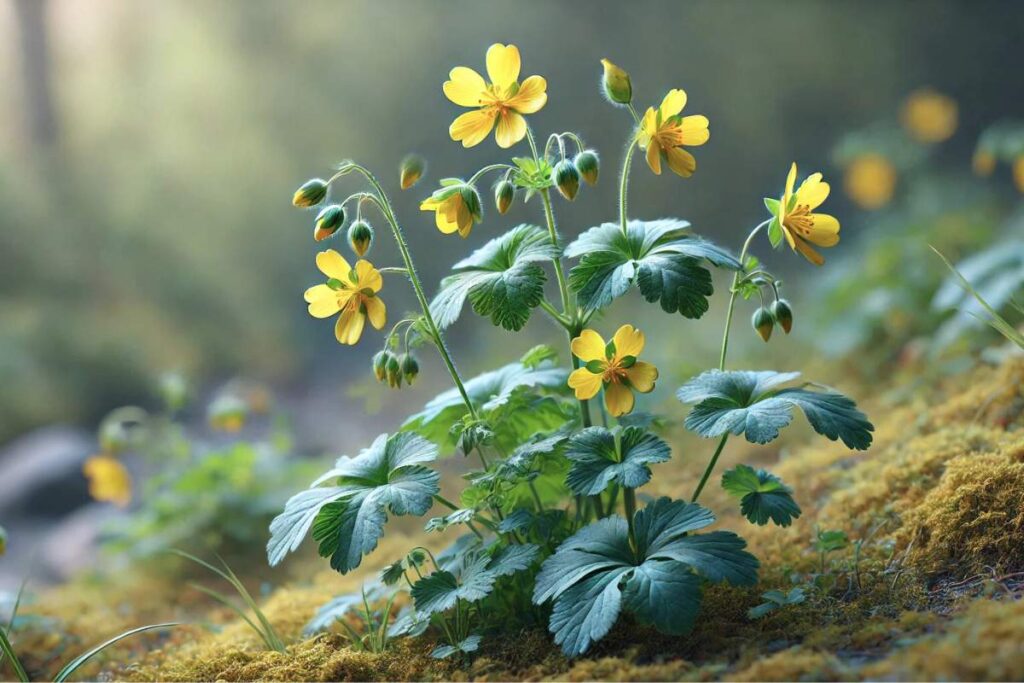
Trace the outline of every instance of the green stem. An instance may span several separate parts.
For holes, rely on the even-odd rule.
[[[635,539],[634,518],[636,511],[636,503],[635,490],[628,487],[623,487],[623,498],[625,511],[628,527],[628,534],[631,547],[635,550],[637,548]]]
[[[619,208],[621,229],[624,235],[628,235],[628,221],[627,198],[630,168],[633,154],[637,147],[635,135],[630,141],[624,158],[620,181]]]
[[[477,171],[467,182],[468,185],[474,185],[479,179],[481,177],[487,173],[494,170],[508,170],[514,167],[507,164],[490,164]]]
[[[538,512],[544,512],[544,506],[542,501],[537,490],[533,481],[531,480],[527,480],[528,486],[536,504],[538,508]]]
[[[696,502],[710,477],[717,463],[718,459],[724,448],[729,436],[727,431],[719,441],[718,445],[705,470],[700,481],[691,498],[691,502]]]
[[[727,311],[722,343],[720,353],[719,370],[724,370],[728,346],[731,324],[735,306],[736,299],[739,292],[738,287],[745,265],[746,256],[753,239],[762,228],[770,223],[770,220],[766,220],[754,228],[745,240],[739,257],[739,261],[741,265],[740,269],[734,275]]]
[[[408,246],[383,187],[371,172],[359,164],[351,163],[339,170],[331,180],[343,175],[351,170],[355,170],[362,174],[373,187],[377,194],[373,199],[389,224],[407,270],[407,274],[423,313],[424,318],[444,363],[464,402],[472,418],[477,419],[477,414],[454,363],[442,334],[433,317],[420,280],[415,268]]]
[[[549,302],[545,299],[542,299],[539,306],[546,312],[558,323],[564,328],[568,330],[571,328],[571,323],[560,313],[555,309],[554,305]]]

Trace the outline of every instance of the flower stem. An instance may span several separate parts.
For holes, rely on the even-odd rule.
[[[628,528],[628,533],[630,545],[635,551],[637,547],[636,545],[634,525],[634,518],[636,511],[636,503],[635,490],[628,487],[623,487],[623,499]]]
[[[766,220],[754,228],[747,237],[743,245],[739,258],[741,268],[734,275],[733,283],[730,289],[730,298],[727,310],[725,325],[720,353],[719,370],[724,370],[730,332],[731,322],[738,293],[738,286],[744,270],[747,253],[754,237],[759,233],[762,228],[768,224],[771,220]]]
[[[635,136],[630,141],[625,154],[621,173],[620,184],[619,204],[620,222],[622,231],[624,235],[628,235],[627,228],[628,221],[627,200],[628,187],[630,168],[633,154],[637,146]]]
[[[720,440],[717,447],[704,472],[700,481],[691,498],[691,502],[695,503],[711,475],[717,463],[719,457],[724,448],[729,436],[727,431]]]
[[[332,180],[352,170],[360,172],[376,191],[377,196],[373,199],[390,226],[407,271],[407,275],[420,305],[425,320],[441,357],[472,418],[477,419],[477,414],[455,365],[443,336],[432,315],[419,277],[414,266],[410,252],[402,231],[393,212],[392,206],[379,182],[371,172],[359,164],[349,163],[336,173]]]

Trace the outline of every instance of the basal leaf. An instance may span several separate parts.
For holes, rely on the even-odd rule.
[[[743,435],[750,442],[764,444],[777,438],[781,430],[792,422],[794,408],[801,408],[814,431],[832,440],[841,439],[848,448],[864,450],[870,446],[874,427],[852,400],[833,390],[802,387],[776,388],[798,377],[800,373],[789,373],[713,370],[702,374],[678,390],[677,395],[682,402],[696,404],[686,419],[687,428],[705,437],[714,437],[729,433]]]
[[[793,499],[791,489],[777,477],[762,469],[756,470],[746,465],[740,465],[725,472],[722,478],[722,485],[724,489],[741,500],[741,512],[751,523],[765,525],[770,520],[776,524],[785,527],[801,515],[801,509]]]
[[[671,450],[667,444],[655,435],[639,427],[628,427],[621,431],[618,445],[614,433],[603,427],[590,427],[577,433],[569,441],[564,455],[573,463],[567,478],[567,483],[574,493],[580,495],[596,495],[604,491],[611,481],[628,488],[637,488],[647,483],[652,476],[648,464],[666,462],[671,456]]]
[[[417,612],[427,615],[445,611],[455,606],[458,599],[471,603],[482,599],[489,594],[498,578],[516,573],[529,567],[537,556],[538,549],[535,545],[526,544],[505,547],[492,557],[482,550],[476,550],[465,554],[459,562],[439,571],[434,572],[416,582],[411,592]]]
[[[537,263],[558,258],[561,250],[552,244],[548,232],[536,226],[520,225],[502,236],[492,240],[453,267],[454,274],[443,279],[440,290],[429,308],[441,329],[457,321],[467,297],[478,316],[489,317],[494,324],[513,331],[521,329],[528,319],[531,311],[541,302],[546,277],[543,268]]]
[[[641,622],[653,625],[661,632],[674,635],[681,635],[690,631],[694,624],[701,604],[701,591],[700,578],[693,573],[680,571],[676,563],[666,560],[649,560],[636,569],[626,584],[623,594],[627,610],[633,613]]]
[[[725,250],[688,232],[689,223],[678,219],[662,219],[653,221],[632,220],[628,224],[628,237],[624,235],[618,223],[605,223],[584,232],[566,248],[564,255],[571,258],[579,257],[580,261],[570,272],[570,285],[577,293],[581,305],[590,310],[603,308],[625,293],[634,285],[638,286],[645,299],[650,302],[658,301],[665,312],[678,312],[689,318],[699,318],[709,308],[707,299],[713,292],[710,274],[704,264],[736,270],[740,268],[739,262]]]

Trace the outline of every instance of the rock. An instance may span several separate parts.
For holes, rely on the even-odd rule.
[[[89,501],[87,483],[82,473],[82,463],[97,449],[93,437],[86,431],[68,426],[57,425],[41,428],[15,439],[0,450],[0,520],[15,517],[61,517]]]

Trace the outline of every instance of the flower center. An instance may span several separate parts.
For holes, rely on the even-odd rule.
[[[811,214],[808,205],[798,205],[789,213],[785,216],[784,225],[792,230],[805,235],[809,235],[814,224],[813,214]]]
[[[626,368],[622,366],[620,359],[616,358],[609,362],[608,365],[603,374],[602,378],[604,382],[616,384],[621,383],[626,376]]]

